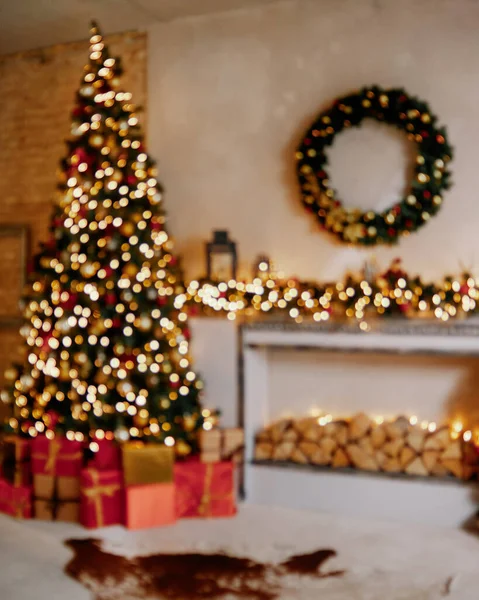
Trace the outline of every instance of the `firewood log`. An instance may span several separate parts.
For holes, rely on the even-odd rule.
[[[308,458],[299,448],[295,448],[292,453],[290,459],[292,461],[299,464],[306,464],[310,463]]]
[[[375,452],[375,448],[373,446],[371,438],[369,435],[368,435],[361,438],[357,441],[358,446],[365,451],[368,455],[373,456],[374,456]]]
[[[431,471],[431,475],[438,477],[445,477],[449,475],[449,472],[443,464],[442,464],[439,459],[433,467]]]
[[[348,467],[350,466],[350,462],[348,456],[344,450],[343,448],[338,448],[335,453],[332,462],[332,467],[337,468],[343,468]]]
[[[292,453],[295,448],[294,442],[287,441],[281,442],[275,446],[272,456],[273,460],[282,461],[288,460]]]
[[[393,458],[397,458],[400,452],[403,448],[405,444],[405,441],[403,437],[397,437],[387,442],[383,445],[382,450],[389,456]]]
[[[409,446],[405,446],[401,451],[399,456],[399,460],[403,471],[412,461],[413,461],[416,456],[416,452],[411,448]]]
[[[379,467],[382,468],[385,462],[388,458],[386,454],[381,450],[376,450],[375,453],[375,459]]]
[[[446,448],[449,444],[451,440],[449,429],[448,427],[442,427],[435,432],[430,434],[426,439],[424,445],[425,450],[442,450]]]
[[[308,417],[293,421],[293,426],[298,433],[302,435],[311,427],[317,425],[317,417]]]
[[[335,436],[337,441],[340,446],[344,446],[347,444],[348,440],[348,427],[345,423],[341,423],[336,432],[336,436]]]
[[[268,431],[263,430],[256,435],[256,439],[255,437],[257,443],[264,442],[270,442],[270,435]]]
[[[424,446],[426,434],[423,430],[418,429],[408,434],[406,438],[406,442],[408,446],[409,446],[418,453],[420,453]]]
[[[304,431],[303,435],[303,439],[308,441],[315,442],[319,441],[321,438],[323,434],[322,428],[316,423],[315,424],[310,426],[307,430]]]
[[[390,423],[385,423],[384,428],[387,436],[389,440],[394,440],[403,437],[404,433],[403,429],[399,423],[395,422]]]
[[[458,478],[464,478],[464,470],[462,461],[455,459],[441,459],[441,464],[453,475]]]
[[[420,457],[417,457],[406,467],[405,472],[410,475],[427,476],[429,475],[429,473],[423,462]]]
[[[255,448],[255,460],[267,460],[271,459],[273,452],[274,446],[270,443],[266,443],[262,442],[257,444]]]
[[[331,460],[331,455],[323,450],[322,448],[318,448],[311,458],[311,462],[316,465],[326,466],[326,465],[330,464]]]
[[[348,436],[350,441],[355,441],[359,439],[364,436],[368,432],[371,427],[373,422],[368,416],[363,413],[360,413],[351,419],[349,426]]]
[[[448,445],[441,454],[441,460],[446,459],[456,459],[461,460],[463,457],[462,445],[460,440],[450,440]]]
[[[291,427],[291,428],[287,429],[284,434],[282,438],[282,441],[290,441],[294,442],[298,440],[299,436],[299,435],[296,429]]]
[[[346,451],[351,461],[355,467],[364,470],[376,471],[380,469],[376,461],[373,457],[368,455],[361,447],[356,444],[348,444],[346,447]]]
[[[439,451],[435,450],[426,450],[422,453],[421,457],[424,464],[429,473],[431,473],[439,458]]]
[[[338,446],[337,440],[332,437],[326,436],[319,441],[319,446],[325,453],[331,457],[331,456],[334,452]]]
[[[381,425],[373,428],[370,435],[372,446],[377,449],[382,447],[386,441],[387,438],[385,428]]]
[[[277,443],[281,441],[286,430],[291,426],[292,422],[290,419],[282,419],[269,427],[270,437],[273,442]]]
[[[298,446],[299,450],[305,454],[309,461],[311,461],[312,457],[316,452],[319,448],[317,444],[309,441],[302,441],[304,442],[300,442]]]
[[[384,462],[382,466],[382,469],[387,472],[396,473],[398,473],[402,471],[402,467],[398,458],[396,458],[388,457]]]

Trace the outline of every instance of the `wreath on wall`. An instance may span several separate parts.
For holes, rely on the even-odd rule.
[[[452,148],[448,142],[445,128],[436,126],[437,117],[431,113],[428,104],[414,97],[409,97],[403,89],[392,89],[386,90],[373,86],[336,100],[331,108],[320,115],[306,134],[297,151],[297,171],[302,193],[302,201],[307,210],[313,213],[322,227],[344,242],[362,245],[391,244],[397,243],[400,237],[416,231],[438,212],[443,201],[442,192],[450,187],[450,173],[447,166],[452,157]],[[346,128],[360,125],[366,117],[392,125],[405,132],[407,136],[417,147],[414,176],[403,198],[381,213],[346,207],[336,196],[335,190],[331,186],[325,167],[328,162],[325,151],[333,142],[336,135]]]

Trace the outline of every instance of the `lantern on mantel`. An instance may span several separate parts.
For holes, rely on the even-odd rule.
[[[237,258],[236,243],[230,239],[228,231],[216,230],[213,233],[213,240],[206,243],[207,271],[207,278],[211,281],[228,281],[232,279],[236,279],[237,269]]]

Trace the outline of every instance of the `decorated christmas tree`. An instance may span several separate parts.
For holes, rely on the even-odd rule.
[[[171,240],[165,229],[165,217],[162,207],[162,192],[154,163],[146,152],[135,106],[131,103],[131,94],[119,90],[121,68],[119,60],[110,56],[98,27],[92,24],[89,61],[85,68],[72,116],[71,136],[67,142],[68,152],[62,161],[57,200],[51,222],[51,237],[36,257],[25,298],[23,334],[26,349],[24,365],[14,367],[6,373],[12,385],[2,393],[3,400],[13,406],[8,429],[25,436],[65,434],[68,439],[152,439],[176,447],[178,454],[188,454],[195,444],[196,434],[202,423],[199,395],[202,386],[193,369],[189,355],[189,336],[180,271]]]

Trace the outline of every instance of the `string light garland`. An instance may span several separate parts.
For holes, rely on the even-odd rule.
[[[323,284],[299,281],[292,278],[286,279],[283,274],[268,270],[268,262],[261,263],[258,276],[250,282],[232,280],[228,282],[191,281],[185,292],[176,299],[181,306],[191,304],[193,314],[199,305],[204,312],[215,314],[226,313],[229,319],[234,320],[239,316],[249,318],[257,316],[274,314],[290,318],[299,323],[306,319],[322,322],[332,319],[357,321],[361,329],[367,331],[369,327],[368,320],[395,316],[401,318],[432,318],[441,322],[468,316],[479,311],[479,282],[466,272],[457,277],[446,276],[440,284],[424,283],[420,277],[408,275],[401,267],[400,259],[396,259],[387,271],[369,281],[364,276],[348,275],[340,282]]]
[[[436,125],[437,119],[425,102],[410,96],[402,89],[384,90],[377,86],[366,88],[335,101],[332,108],[321,114],[307,132],[296,153],[297,171],[302,194],[302,201],[307,211],[313,213],[320,225],[342,242],[369,246],[383,243],[390,244],[397,243],[401,236],[407,235],[423,226],[437,213],[443,203],[442,192],[450,187],[448,164],[453,154],[445,129]],[[345,207],[337,198],[326,171],[327,160],[326,149],[333,143],[335,136],[346,128],[359,126],[366,117],[391,125],[406,133],[408,139],[417,145],[414,175],[408,191],[403,198],[381,213]]]

